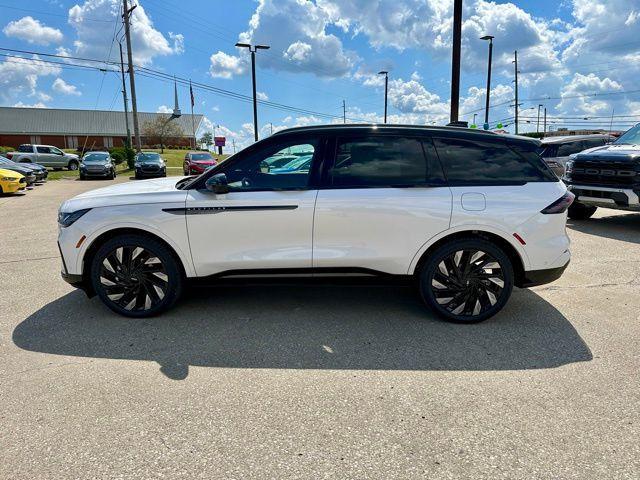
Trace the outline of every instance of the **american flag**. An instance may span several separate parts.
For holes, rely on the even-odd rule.
[[[194,95],[192,85],[190,80],[190,93],[191,103],[191,107],[194,107],[195,102],[194,97]]]

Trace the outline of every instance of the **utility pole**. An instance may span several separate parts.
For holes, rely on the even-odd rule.
[[[546,136],[547,126],[547,110],[545,106],[544,111],[544,115],[543,132]]]
[[[128,66],[130,82],[134,132],[136,143],[136,149],[139,153],[142,149],[138,118],[135,84],[135,75],[132,56],[130,29],[130,15],[132,10],[136,8],[135,4],[129,11],[127,0],[123,0],[123,18],[127,49]]]
[[[454,0],[453,25],[452,54],[451,94],[450,117],[450,123],[458,122],[459,118],[460,73],[461,53],[461,39],[462,17],[462,0]]]
[[[125,77],[123,55],[121,42],[119,42],[120,61],[120,65],[122,85],[122,90],[124,106],[124,111],[125,121],[127,136],[127,147],[132,148],[132,142],[131,133],[129,125],[128,110],[128,101],[127,97]]]
[[[235,155],[236,151],[235,139],[232,139],[233,151]]]
[[[270,122],[270,135],[273,135],[273,124],[274,123]]]
[[[343,123],[347,124],[346,123],[346,106],[344,98],[342,102],[343,110]]]
[[[492,61],[493,42],[494,36],[490,35],[486,35],[482,37],[481,36],[481,40],[488,40],[489,42],[488,64],[487,83],[486,99],[485,116],[485,122],[484,128],[488,129],[489,118],[490,98],[491,79]]]
[[[253,107],[254,129],[254,137],[255,141],[258,141],[258,131],[257,108],[256,83],[255,54],[258,49],[269,49],[271,46],[263,45],[252,45],[244,43],[236,43],[235,46],[238,47],[248,48],[251,54],[252,76],[253,100]]]
[[[384,75],[385,77],[385,86],[384,105],[384,122],[386,125],[387,121],[387,107],[388,87],[388,71],[381,71],[377,73],[380,75]]]
[[[519,109],[518,100],[518,54],[517,49],[514,53],[514,62],[515,70],[515,78],[514,82],[515,86],[515,134],[518,135],[518,107]]]

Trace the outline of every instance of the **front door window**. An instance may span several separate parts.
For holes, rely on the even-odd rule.
[[[282,190],[299,190],[308,188],[312,162],[317,150],[317,145],[315,141],[302,141],[275,145],[256,153],[251,154],[235,162],[224,171],[231,191],[259,191]]]

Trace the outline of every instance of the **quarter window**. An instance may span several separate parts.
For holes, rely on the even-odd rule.
[[[506,143],[498,142],[485,142],[451,138],[434,138],[434,143],[448,182],[452,186],[521,184],[529,182],[554,181],[543,166],[540,157],[532,151],[524,155],[520,155],[511,149]]]
[[[332,185],[338,187],[383,187],[425,185],[427,177],[427,164],[421,141],[415,138],[373,136],[371,137],[346,138],[338,139],[335,162],[329,173]]]

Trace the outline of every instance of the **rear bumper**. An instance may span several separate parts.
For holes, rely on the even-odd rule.
[[[526,288],[550,283],[560,278],[570,263],[568,260],[565,265],[548,269],[525,271],[523,279],[518,286],[521,288]]]

